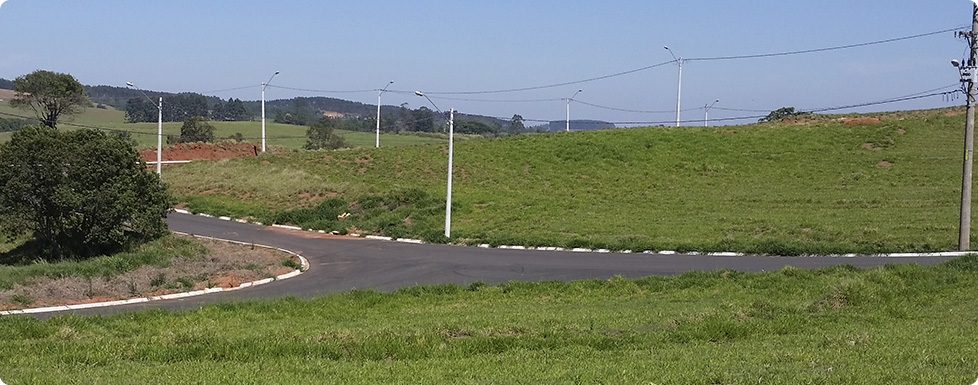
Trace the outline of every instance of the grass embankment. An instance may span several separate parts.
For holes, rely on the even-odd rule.
[[[893,265],[861,271],[844,266],[811,271],[788,268],[775,272],[748,274],[726,271],[627,280],[621,279],[467,286],[445,285],[405,288],[392,293],[357,291],[305,301],[295,299],[216,305],[185,313],[154,311],[105,317],[60,316],[43,322],[29,317],[0,317],[0,367],[3,380],[15,384],[100,383],[206,383],[210,384],[311,383],[523,383],[744,384],[749,383],[892,384],[964,384],[972,382],[978,365],[978,346],[972,337],[978,333],[977,257],[966,257],[939,266]]]
[[[59,126],[66,130],[84,126],[130,131],[139,148],[156,147],[158,127],[157,123],[125,123],[125,112],[111,109],[87,108],[79,115],[65,119]],[[302,149],[305,144],[307,127],[274,123],[266,120],[266,145],[277,146],[289,149]],[[235,122],[209,121],[215,128],[215,138],[227,138],[239,133],[250,142],[260,142],[261,134],[261,121]],[[399,146],[429,143],[446,142],[445,138],[403,134],[382,133],[380,139],[382,147]],[[347,144],[352,147],[374,147],[376,138],[374,133],[363,132],[336,131],[345,138]],[[32,112],[9,107],[8,102],[0,102],[0,112],[22,116],[33,116]],[[182,122],[164,122],[163,127],[164,135],[179,136]],[[0,133],[0,143],[9,140],[11,133]]]
[[[706,128],[644,128],[537,135],[507,139],[467,141],[455,144],[453,235],[458,242],[650,250],[740,251],[779,254],[922,251],[950,250],[956,245],[960,180],[960,116],[946,116],[943,110],[884,119],[882,124],[845,125],[839,120],[825,118],[805,124],[771,124]],[[228,161],[194,163],[163,172],[165,181],[194,210],[223,215],[252,216],[264,222],[276,221],[332,230],[366,231],[436,239],[442,228],[445,190],[446,144],[330,152],[303,152]],[[317,205],[324,198],[319,217],[283,211]],[[392,195],[414,195],[419,203],[391,200]],[[360,202],[390,202],[369,210]],[[341,223],[334,217],[345,212],[354,214]]]

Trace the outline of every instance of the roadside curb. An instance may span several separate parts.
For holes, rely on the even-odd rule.
[[[618,254],[677,255],[721,257],[740,257],[747,256],[747,254],[738,252],[688,252],[682,253],[670,250],[650,250],[642,251],[624,250],[618,251],[606,249],[573,248],[551,247],[533,247],[529,246],[480,244],[473,247],[516,250],[537,251],[568,251],[578,253]],[[798,258],[852,258],[865,256],[883,258],[921,258],[960,257],[978,253],[978,251],[959,251],[955,252],[917,253],[894,253],[866,255],[853,253],[849,254],[809,255],[798,256]],[[404,238],[394,238],[385,236],[350,234],[347,237],[415,244],[432,244],[423,240]],[[266,225],[259,222],[249,222],[243,219],[234,219],[226,216],[216,217],[221,220],[253,224],[298,231],[321,233],[327,233],[322,230],[305,229],[295,226],[276,224]],[[186,209],[174,209],[176,213],[214,218],[213,215],[202,213],[195,214]],[[333,235],[339,235],[335,231]]]
[[[32,314],[96,308],[133,304],[164,300],[178,299],[208,294],[233,291],[296,277],[309,269],[310,265],[307,259],[300,254],[284,249],[271,246],[250,243],[204,236],[178,232],[172,233],[201,238],[222,241],[236,244],[254,246],[281,251],[299,258],[302,268],[275,277],[244,283],[232,288],[211,288],[200,290],[156,296],[142,297],[129,299],[85,304],[52,306],[36,308],[0,311],[0,316],[11,315]]]

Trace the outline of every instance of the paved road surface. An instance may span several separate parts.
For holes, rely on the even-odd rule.
[[[191,309],[215,302],[277,298],[288,296],[308,298],[355,289],[393,290],[402,287],[425,284],[446,283],[468,284],[477,281],[500,283],[512,280],[535,281],[549,280],[604,279],[619,275],[627,277],[641,277],[651,275],[673,275],[693,270],[708,271],[726,268],[749,272],[777,270],[787,265],[802,268],[813,268],[843,264],[866,267],[890,263],[909,263],[934,264],[950,259],[942,257],[900,258],[858,257],[768,257],[763,256],[719,257],[681,255],[609,254],[476,248],[440,245],[422,245],[343,237],[329,237],[304,232],[246,224],[205,217],[174,213],[168,217],[169,226],[174,231],[274,246],[300,253],[310,261],[310,270],[295,278],[237,291],[205,295],[178,300],[158,301],[131,305],[71,311],[77,314],[107,314],[151,308],[163,308],[173,310]],[[36,315],[42,318],[61,313],[47,313]]]

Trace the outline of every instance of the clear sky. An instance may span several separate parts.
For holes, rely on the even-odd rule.
[[[409,104],[412,109],[428,103],[412,91],[424,90],[441,109],[508,118],[517,113],[528,119],[564,120],[566,98],[583,89],[570,105],[572,119],[675,124],[678,66],[672,63],[606,79],[519,92],[450,95],[437,92],[493,91],[561,84],[630,71],[674,60],[665,46],[684,59],[786,52],[858,44],[958,28],[970,30],[971,0],[826,0],[814,2],[775,0],[733,1],[708,0],[534,1],[495,0],[491,1],[169,0],[8,0],[0,5],[0,77],[12,79],[39,69],[70,73],[84,84],[124,86],[128,80],[145,89],[175,92],[192,91],[223,97],[260,100],[260,85],[276,71],[282,71],[265,91],[268,100],[305,96],[329,96],[375,104],[378,90],[393,79],[392,92],[383,94],[383,105]],[[948,61],[966,56],[967,43],[950,32],[883,44],[807,54],[736,60],[688,61],[682,66],[682,119],[691,125],[702,125],[705,104],[720,100],[709,113],[710,122],[764,113],[726,109],[769,111],[784,106],[811,109],[867,103],[936,89],[954,90],[959,76]],[[918,109],[964,104],[963,98],[948,101],[939,96],[837,112]],[[661,113],[641,113],[599,108],[591,105]]]

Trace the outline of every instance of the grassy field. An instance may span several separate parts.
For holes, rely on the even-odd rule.
[[[44,321],[25,316],[0,318],[0,376],[9,384],[134,383],[174,384],[193,383],[224,384],[305,383],[535,384],[548,383],[603,384],[968,384],[978,375],[978,307],[973,305],[978,292],[978,258],[968,257],[937,266],[899,265],[860,271],[845,266],[812,271],[788,268],[775,272],[748,274],[725,271],[633,280],[621,279],[467,286],[446,285],[406,288],[393,293],[357,291],[315,299],[223,304],[183,313],[153,311],[104,317],[61,316]]]
[[[82,114],[68,119],[58,125],[68,129],[79,127],[93,127],[130,131],[139,148],[155,147],[157,138],[158,123],[125,123],[125,112],[111,109],[88,108]],[[274,123],[266,120],[266,145],[277,146],[289,149],[300,149],[306,144],[306,127]],[[226,138],[239,133],[248,141],[261,142],[261,121],[235,122],[210,121],[215,128],[215,137]],[[445,142],[444,139],[433,138],[407,134],[391,134],[381,133],[381,146],[398,146],[430,143]],[[341,131],[340,133],[351,147],[374,147],[376,138],[374,133]],[[9,107],[8,102],[0,102],[0,112],[22,116],[33,116],[31,112]],[[164,122],[163,127],[164,135],[179,135],[182,122]],[[0,142],[8,141],[11,133],[0,133]]]
[[[939,110],[884,116],[882,124],[846,125],[834,117],[806,123],[684,128],[658,127],[550,134],[457,143],[454,151],[453,236],[457,242],[649,250],[741,251],[779,254],[923,251],[951,250],[956,245],[960,183],[962,118]],[[443,220],[445,188],[446,144],[324,152],[302,152],[246,159],[194,163],[164,172],[164,181],[195,210],[214,214],[255,217],[265,222],[288,220],[306,227],[377,232],[437,240]],[[319,203],[310,197],[329,197],[319,207],[299,213],[283,211]],[[343,210],[355,214],[342,223],[334,219]],[[391,199],[399,195],[415,196],[420,205],[410,199]]]

